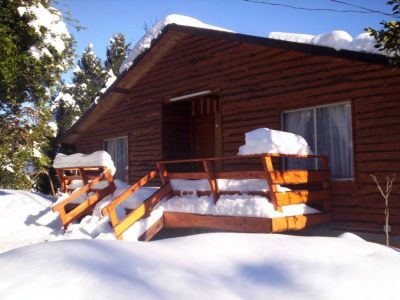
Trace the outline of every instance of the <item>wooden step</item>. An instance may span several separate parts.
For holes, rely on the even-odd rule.
[[[278,206],[283,206],[288,205],[305,203],[308,204],[320,204],[324,201],[330,199],[331,195],[330,190],[313,191],[305,190],[299,190],[297,191],[281,192],[275,193]]]
[[[287,170],[285,171],[270,171],[271,179],[273,184],[299,184],[316,183],[320,183],[325,181],[329,181],[329,170],[317,170],[313,171],[309,170]]]

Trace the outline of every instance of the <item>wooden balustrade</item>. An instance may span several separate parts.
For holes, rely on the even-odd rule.
[[[320,205],[324,210],[329,211],[330,191],[330,181],[328,157],[320,155],[298,155],[276,154],[261,154],[259,155],[252,155],[217,157],[179,160],[159,161],[157,164],[159,170],[162,170],[163,176],[162,175],[163,182],[167,182],[172,179],[184,179],[195,180],[204,179],[208,180],[210,187],[210,194],[216,203],[220,194],[225,193],[219,189],[217,179],[261,179],[265,180],[269,189],[269,197],[276,210],[280,210],[280,207],[286,205],[304,203],[315,205]],[[277,170],[274,168],[273,159],[281,159],[288,158],[306,159],[312,158],[321,160],[320,170]],[[225,160],[243,160],[248,159],[259,159],[264,171],[257,170],[243,171],[216,171],[214,163]],[[202,164],[204,170],[196,172],[169,172],[167,166],[175,164],[192,164],[194,161]],[[284,193],[279,191],[279,185],[288,185],[292,187],[298,185],[306,185],[314,183],[320,184],[320,190],[312,191],[302,189]],[[249,193],[259,193],[259,191],[249,191]],[[174,191],[178,193],[186,191]],[[233,191],[227,193],[231,194]]]
[[[71,194],[65,199],[52,207],[53,212],[58,211],[64,228],[68,227],[68,224],[80,217],[86,213],[98,202],[105,197],[113,193],[115,189],[115,185],[113,181],[113,177],[111,174],[109,169],[105,168],[104,167],[104,171],[98,176],[89,182],[87,177],[86,180],[86,184],[81,188]],[[91,195],[86,197],[86,199],[71,210],[67,212],[66,210],[66,206],[78,198],[90,192],[94,193]],[[95,186],[103,180],[107,180],[108,184],[107,186],[101,189],[95,189]],[[82,166],[81,174],[85,172],[85,168]]]
[[[168,181],[164,181],[165,183],[160,189],[147,199],[135,209],[128,214],[123,220],[119,220],[116,212],[116,208],[129,198],[129,196],[148,183],[157,176],[158,172],[156,171],[151,171],[142,178],[136,183],[134,184],[119,196],[113,200],[110,204],[103,208],[102,211],[103,216],[109,216],[113,228],[117,239],[122,239],[122,234],[131,226],[139,220],[144,217],[149,215],[153,207],[162,199],[171,193],[171,187]]]
[[[109,217],[117,239],[122,239],[124,232],[139,220],[149,216],[154,206],[158,204],[163,198],[184,192],[172,190],[170,180],[175,179],[184,179],[195,180],[204,179],[208,181],[211,191],[201,193],[210,195],[216,203],[221,194],[241,193],[238,191],[221,191],[218,186],[218,179],[264,179],[269,189],[268,193],[260,191],[245,191],[249,194],[268,196],[277,211],[283,206],[304,203],[320,206],[325,212],[312,216],[285,217],[261,222],[261,218],[222,216],[196,216],[192,214],[176,213],[166,213],[144,234],[143,239],[150,239],[160,230],[164,227],[175,228],[201,224],[201,226],[248,232],[269,232],[303,228],[308,224],[325,222],[330,219],[329,207],[331,193],[330,189],[328,157],[317,155],[298,155],[262,154],[258,155],[234,156],[164,161],[157,162],[157,169],[150,172],[116,198],[112,202],[102,209],[102,214]],[[107,195],[111,194],[115,189],[111,174],[106,170],[99,176],[95,178],[85,172],[86,168],[75,168],[80,174],[85,185],[65,200],[53,207],[54,211],[59,210],[64,226],[82,214],[90,207]],[[128,197],[153,180],[158,174],[162,183],[162,187],[128,214],[124,219],[119,220],[116,211],[117,207],[124,203]],[[321,160],[320,170],[276,170],[273,163],[273,159],[289,158],[312,158]],[[231,171],[222,171],[216,168],[224,160],[244,160],[249,158],[257,159],[263,170]],[[109,186],[89,197],[74,210],[68,213],[65,212],[65,205],[87,192],[92,191],[94,186],[103,179],[107,179]],[[167,166],[177,164],[192,164],[201,163],[203,170],[192,172],[169,172]],[[60,173],[59,177],[64,189],[67,187],[66,183],[73,179],[77,179],[77,175],[66,176]],[[279,185],[287,185],[291,187],[300,186],[300,189],[282,192]],[[309,189],[303,187],[309,184],[316,184],[320,187]]]

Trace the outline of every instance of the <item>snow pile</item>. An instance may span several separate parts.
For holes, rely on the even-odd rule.
[[[155,193],[159,188],[160,187],[141,187],[127,198],[120,206],[121,206],[126,209],[134,209],[137,207],[145,200]],[[129,188],[131,187],[131,186],[117,179],[114,182],[116,186],[116,189],[110,198],[114,199],[116,198],[124,192]]]
[[[224,191],[235,191],[239,192],[260,191],[266,192],[269,191],[266,180],[260,179],[244,179],[240,180],[236,179],[217,179],[217,183],[219,190]],[[173,179],[170,182],[171,186],[174,191],[210,191],[210,186],[208,180],[204,179],[200,180]]]
[[[90,154],[84,154],[78,153],[70,155],[61,154],[61,153],[57,154],[54,160],[53,165],[54,168],[62,168],[83,167],[96,167],[103,166],[109,168],[114,175],[115,171],[115,167],[111,157],[106,151],[102,150],[98,150]]]
[[[268,38],[281,40],[299,43],[307,43],[311,44],[314,37],[314,35],[308,34],[287,33],[285,32],[270,32],[268,36]]]
[[[312,154],[312,153],[306,141],[302,136],[287,132],[269,129],[270,128],[258,128],[258,129],[245,133],[245,145],[240,146],[239,150],[238,155],[246,155],[266,153],[277,154],[275,153],[284,154],[296,154],[303,155]]]
[[[140,299],[269,299],[305,300],[314,299],[334,300],[338,299],[371,300],[379,299],[398,300],[398,278],[400,278],[400,253],[392,249],[367,242],[333,238],[254,234],[212,233],[146,243],[93,240],[73,240],[41,244],[12,251],[0,255],[0,298],[5,299],[105,299],[132,299],[132,295]]]
[[[172,14],[160,21],[148,31],[130,51],[127,57],[122,64],[120,68],[120,73],[128,69],[136,58],[147,49],[150,48],[152,41],[157,38],[165,27],[170,24],[176,24],[184,26],[189,26],[193,27],[209,29],[221,31],[225,31],[232,32],[226,29],[206,24],[194,18],[182,15]]]
[[[65,232],[62,228],[62,224],[57,213],[52,212],[51,207],[53,206],[55,199],[45,195],[25,191],[7,190],[0,190],[0,253],[22,246],[48,241],[71,239],[115,239],[113,231],[109,224],[108,218],[102,218],[100,214],[102,208],[107,202],[97,204],[92,215],[84,217],[80,223],[71,224]],[[117,209],[117,213],[120,218],[126,217],[124,209]]]
[[[51,205],[53,204],[54,198],[40,194],[25,191],[5,190],[0,190],[0,253],[13,248],[54,239],[55,237],[63,234],[61,230],[62,226],[58,216],[51,211]]]
[[[159,205],[164,211],[181,212],[212,215],[240,216],[257,217],[272,218],[298,215],[319,213],[319,211],[304,204],[289,205],[282,207],[282,212],[275,211],[273,206],[266,197],[249,195],[220,195],[219,199],[215,205],[212,198],[208,196],[203,196],[199,197],[193,193],[189,195],[179,196],[175,196],[167,200],[160,203]]]
[[[360,34],[354,39],[349,33],[339,30],[334,31],[317,35],[302,34],[279,32],[273,32],[269,33],[268,38],[293,42],[317,45],[329,47],[333,48],[338,51],[342,49],[361,52],[365,52],[377,54],[385,54],[375,47],[375,40],[373,36],[366,32]]]
[[[217,184],[220,191],[230,191],[244,193],[257,191],[264,192],[268,192],[269,190],[266,180],[262,179],[217,179]],[[198,191],[202,192],[206,191],[210,191],[210,186],[208,180],[204,179],[198,180],[174,179],[171,179],[170,182],[171,186],[174,191],[194,192]],[[288,188],[278,185],[278,192],[282,192],[291,191]]]
[[[32,27],[41,37],[42,33],[42,28],[45,28],[46,32],[44,38],[44,43],[53,47],[59,53],[65,50],[65,44],[62,38],[70,38],[70,35],[66,26],[62,18],[61,12],[52,7],[46,8],[40,3],[38,3],[35,5],[26,7],[22,6],[17,8],[18,12],[21,17],[25,14],[28,13],[34,16],[35,19],[29,22],[28,25]],[[32,56],[39,60],[43,55],[52,56],[50,52],[45,46],[39,49],[33,45],[30,49]]]
[[[156,222],[161,218],[164,211],[189,213],[206,215],[229,216],[238,216],[255,217],[274,218],[307,214],[313,214],[321,212],[304,204],[299,204],[284,206],[282,208],[282,212],[276,211],[273,206],[266,197],[249,195],[244,194],[240,195],[220,195],[219,199],[216,204],[210,196],[198,196],[194,193],[179,196],[175,196],[168,199],[163,199],[152,211],[151,215],[147,218],[141,219],[132,226],[123,234],[124,240],[138,240],[140,236]]]

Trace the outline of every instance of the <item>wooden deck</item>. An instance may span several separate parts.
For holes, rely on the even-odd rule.
[[[149,241],[158,233],[163,229],[201,228],[204,229],[214,229],[231,232],[250,233],[268,233],[281,232],[289,230],[300,230],[312,226],[329,222],[331,219],[330,213],[323,213],[295,216],[287,217],[271,218],[232,216],[205,215],[179,212],[164,212],[161,218],[152,225],[138,240]]]
[[[276,210],[280,211],[282,206],[303,203],[314,206],[320,210],[321,214],[302,215],[269,219],[269,218],[203,215],[172,212],[164,212],[163,216],[141,236],[143,240],[149,240],[163,228],[191,228],[196,227],[217,229],[240,232],[261,232],[266,233],[300,229],[329,221],[331,217],[330,210],[330,189],[328,157],[315,155],[297,155],[264,154],[258,155],[219,157],[183,160],[163,161],[157,162],[157,170],[151,171],[102,210],[104,216],[109,216],[117,239],[123,239],[123,233],[139,220],[148,217],[154,207],[163,199],[186,192],[173,190],[170,183],[170,179],[205,179],[209,181],[210,191],[201,193],[208,193],[216,203],[222,193],[241,193],[233,191],[227,192],[219,190],[217,179],[265,179],[270,191],[266,195],[270,200]],[[154,179],[159,175],[162,183],[162,187],[138,207],[129,213],[123,220],[119,220],[115,208],[120,205],[134,192]],[[272,160],[279,160],[286,157],[317,159],[321,161],[319,170],[278,170],[273,167],[280,164]],[[247,158],[258,159],[263,168],[262,171],[254,170],[235,172],[217,171],[217,163],[224,160],[243,160]],[[168,170],[170,166],[176,164],[192,164],[201,163],[203,170],[192,172],[174,172]],[[278,185],[290,185],[292,191],[283,193],[278,191]],[[261,191],[249,191],[245,194],[257,194]],[[308,190],[307,185],[311,185],[313,187]]]

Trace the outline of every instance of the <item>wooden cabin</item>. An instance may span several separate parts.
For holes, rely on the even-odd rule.
[[[172,24],[167,26],[147,51],[137,57],[130,68],[122,73],[114,83],[85,114],[59,141],[63,146],[73,148],[75,152],[88,153],[104,148],[113,156],[117,169],[117,177],[132,184],[154,169],[156,161],[236,155],[240,145],[244,144],[245,132],[262,127],[288,131],[305,136],[314,153],[330,156],[333,226],[354,230],[382,232],[384,223],[384,202],[371,178],[370,172],[380,177],[395,173],[400,179],[400,70],[390,66],[385,56],[304,44]],[[391,214],[391,234],[400,234],[400,184],[396,182],[390,198]],[[247,165],[224,161],[217,167],[226,171],[244,169]]]

